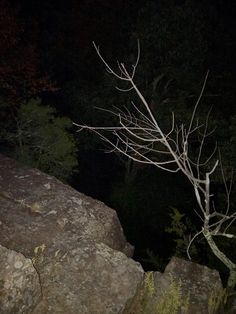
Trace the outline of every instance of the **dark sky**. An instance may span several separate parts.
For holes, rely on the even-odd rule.
[[[127,27],[124,31],[124,21],[130,20],[131,21],[135,20],[139,8],[149,1],[136,0],[138,1],[126,0],[69,0],[51,1],[45,0],[12,0],[13,3],[19,7],[19,11],[28,24],[28,29],[31,29],[33,25],[37,26],[41,44],[44,43],[44,38],[46,33],[51,33],[57,41],[57,36],[62,36],[67,43],[74,45],[73,49],[77,48],[79,53],[84,49],[91,47],[91,42],[94,40],[100,43],[118,50],[120,43],[121,32],[127,32]],[[231,45],[230,49],[234,50],[236,45],[231,42],[236,38],[236,0],[195,0],[198,5],[211,14],[212,23],[216,25],[222,25],[221,29],[226,39],[228,38]],[[186,2],[182,0],[172,1],[180,4]]]

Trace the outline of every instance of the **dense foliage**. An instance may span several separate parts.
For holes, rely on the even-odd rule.
[[[15,119],[15,127],[12,127],[4,132],[2,132],[2,137],[5,141],[5,145],[8,150],[8,154],[23,163],[39,169],[45,172],[55,176],[60,179],[64,180],[69,178],[78,165],[76,152],[77,150],[75,141],[69,131],[72,127],[72,121],[68,118],[55,116],[56,112],[52,107],[46,106],[42,106],[39,99],[32,99],[27,103],[21,105],[17,112]]]

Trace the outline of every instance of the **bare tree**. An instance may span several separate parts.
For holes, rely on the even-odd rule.
[[[135,63],[129,68],[123,63],[117,61],[117,72],[112,68],[103,57],[100,52],[99,48],[94,42],[94,46],[99,57],[105,66],[108,73],[120,81],[129,86],[125,89],[116,87],[119,91],[126,92],[134,90],[140,101],[141,107],[133,103],[130,109],[124,108],[117,108],[108,111],[115,116],[118,122],[118,126],[94,127],[74,123],[81,130],[91,130],[99,135],[101,139],[110,145],[114,151],[124,155],[135,162],[151,165],[172,173],[181,172],[185,175],[192,187],[195,195],[198,206],[196,212],[202,223],[202,228],[191,240],[188,247],[187,252],[190,259],[189,248],[198,235],[203,235],[215,256],[229,269],[229,276],[227,286],[230,290],[234,289],[236,282],[236,264],[228,257],[224,254],[215,242],[215,237],[235,238],[234,234],[230,233],[230,228],[236,219],[236,211],[232,212],[230,209],[230,194],[232,181],[227,185],[220,159],[216,160],[212,158],[216,150],[216,148],[206,160],[203,160],[203,152],[206,139],[209,135],[208,128],[209,113],[207,116],[204,125],[199,123],[196,118],[196,112],[205,89],[208,73],[205,78],[200,94],[193,110],[191,118],[188,124],[183,124],[177,125],[174,113],[172,113],[171,121],[171,129],[167,132],[163,131],[158,120],[154,115],[148,103],[134,81],[135,76],[140,56],[140,47],[138,42],[137,57]],[[221,170],[226,190],[226,197],[227,199],[225,209],[218,210],[215,206],[211,192],[211,176],[219,165]],[[190,137],[196,134],[199,138],[199,146],[195,158],[190,156]],[[108,136],[106,132],[112,133],[113,137]]]

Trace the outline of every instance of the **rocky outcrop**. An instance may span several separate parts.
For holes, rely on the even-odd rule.
[[[10,249],[21,253],[32,260],[39,275],[42,291],[42,298],[35,308],[31,313],[72,313],[122,313],[129,304],[141,284],[143,276],[143,271],[140,265],[131,259],[133,249],[131,245],[127,243],[115,211],[109,208],[102,203],[80,193],[56,179],[37,170],[21,166],[9,158],[0,155],[0,244]],[[21,313],[16,303],[13,314]],[[0,309],[1,314],[8,313]]]
[[[202,265],[175,257],[174,256],[166,267],[164,274],[160,276],[160,273],[155,273],[154,279],[157,292],[158,290],[161,294],[162,287],[160,284],[161,280],[159,280],[161,277],[168,282],[175,280],[174,281],[178,284],[179,282],[182,297],[188,298],[188,309],[187,314],[194,314],[215,313],[210,311],[210,308],[216,306],[213,305],[214,299],[221,296],[223,289],[221,280],[218,271],[214,270]]]
[[[66,313],[70,314],[75,313],[99,313],[122,313],[134,296],[142,278],[142,270],[135,262],[128,258],[122,253],[114,250],[102,243],[96,243],[89,241],[83,241],[79,243],[79,247],[73,249],[69,252],[63,253],[52,262],[48,263],[45,260],[45,266],[41,268],[40,275],[42,283],[42,288],[44,292],[44,301],[41,301],[33,313]]]
[[[209,269],[208,267],[201,265],[175,257],[173,257],[165,269],[164,273],[156,272],[147,273],[143,286],[139,293],[134,300],[128,314],[137,314],[146,313],[151,314],[164,313],[187,314],[208,314],[225,313],[220,311],[220,304],[223,300],[224,296],[224,291],[219,274],[216,270]]]
[[[31,260],[26,258],[21,254],[14,251],[8,249],[0,245],[0,313],[31,313],[39,301],[41,297],[41,289],[38,275],[33,265]]]
[[[144,314],[173,313],[184,314],[201,314],[214,313],[217,303],[223,292],[222,286],[218,272],[197,264],[177,258],[172,258],[164,273],[155,272],[146,274],[145,281],[142,267],[130,258],[133,252],[133,247],[127,242],[115,211],[109,208],[102,203],[78,192],[54,178],[37,170],[21,166],[11,159],[0,155],[0,314],[9,314],[27,313],[34,314],[60,313],[65,314],[110,314],[115,313]]]

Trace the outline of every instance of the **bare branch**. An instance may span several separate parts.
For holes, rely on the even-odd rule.
[[[199,235],[203,234],[212,251],[229,269],[231,273],[235,277],[233,282],[236,283],[236,265],[220,251],[213,239],[214,236],[223,236],[230,239],[236,236],[227,231],[236,220],[236,212],[229,214],[230,210],[230,194],[232,187],[232,178],[229,185],[227,185],[226,178],[224,173],[220,156],[219,160],[214,161],[213,167],[209,165],[216,150],[216,146],[206,161],[202,159],[206,138],[214,131],[208,132],[209,118],[211,109],[207,114],[205,124],[200,124],[196,117],[197,110],[204,93],[209,73],[209,70],[206,75],[198,98],[195,104],[189,123],[180,125],[176,125],[175,116],[172,112],[171,123],[171,127],[169,132],[163,131],[156,117],[150,107],[134,80],[140,57],[140,45],[138,41],[137,55],[135,62],[129,71],[125,64],[117,61],[117,71],[113,69],[103,57],[100,52],[99,47],[93,43],[95,49],[107,72],[121,82],[125,83],[125,88],[116,87],[117,91],[125,92],[134,91],[138,97],[143,109],[131,102],[131,109],[125,108],[116,108],[112,110],[100,109],[111,114],[117,124],[114,126],[93,127],[74,123],[79,129],[78,131],[85,130],[93,131],[104,141],[111,147],[111,151],[121,154],[133,161],[148,165],[152,165],[163,170],[174,173],[181,171],[188,180],[193,188],[198,207],[197,214],[202,222],[202,229],[191,240],[187,249],[187,255],[191,259],[189,251],[192,244]],[[222,176],[225,187],[227,204],[225,210],[217,211],[212,200],[213,196],[211,192],[211,177],[220,163]],[[192,160],[190,154],[190,138],[194,135],[198,136],[199,142],[196,159]],[[206,173],[205,167],[210,168]],[[230,278],[230,285],[232,285],[232,278]]]
[[[207,73],[205,77],[203,85],[198,98],[193,111],[189,126],[187,133],[188,134],[190,134],[190,132],[192,128],[193,123],[196,113],[198,107],[201,99],[202,99],[203,93],[205,89],[209,73],[209,71],[207,71]]]

